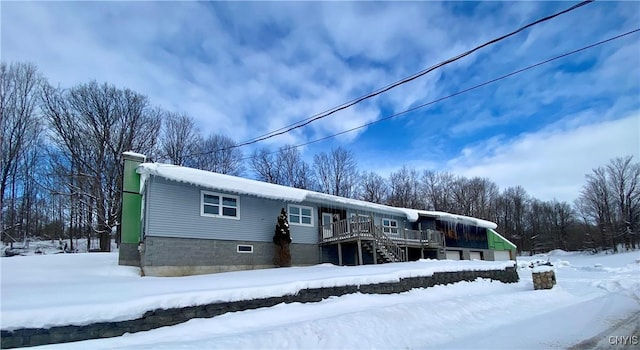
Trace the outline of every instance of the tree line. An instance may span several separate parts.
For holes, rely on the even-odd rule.
[[[131,90],[93,81],[68,88],[51,86],[33,64],[19,62],[0,65],[0,142],[2,149],[0,163],[0,227],[2,240],[5,244],[33,236],[52,239],[87,237],[88,249],[109,251],[120,221],[123,152],[131,150],[148,155],[149,160],[176,164],[226,174],[248,177],[267,182],[394,206],[447,212],[495,221],[500,232],[515,243],[521,251],[536,252],[554,249],[614,249],[639,247],[640,237],[637,232],[640,221],[640,164],[630,156],[616,158],[586,175],[584,185],[575,202],[541,201],[531,196],[520,186],[501,189],[488,178],[469,178],[432,170],[419,171],[405,166],[385,177],[375,172],[360,169],[353,151],[340,147],[315,154],[310,162],[305,161],[297,147],[284,146],[274,150],[264,147],[245,155],[232,138],[214,133],[203,135],[190,115],[164,110],[152,105],[146,96]]]

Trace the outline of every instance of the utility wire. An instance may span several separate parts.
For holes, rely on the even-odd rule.
[[[360,129],[388,120],[408,113],[434,104],[442,101],[482,87],[521,73],[537,67],[557,60],[586,50],[627,36],[635,33],[640,32],[640,28],[638,28],[618,35],[589,45],[548,59],[520,69],[471,87],[459,91],[454,93],[405,110],[371,122],[358,126],[330,135],[303,143],[291,146],[285,148],[285,150],[297,148],[326,140]],[[245,160],[256,158],[254,155],[240,159]],[[280,151],[268,152],[268,154],[274,154]]]
[[[237,148],[253,144],[284,134],[311,124],[311,123],[329,116],[337,112],[348,108],[363,101],[379,95],[396,87],[407,83],[425,75],[430,72],[436,69],[456,61],[469,55],[485,47],[489,46],[521,32],[529,28],[591,3],[596,0],[586,0],[572,6],[564,10],[548,16],[539,19],[523,26],[509,33],[496,38],[465,52],[398,81],[397,81],[375,91],[323,112],[289,125],[238,144],[211,151],[187,155],[192,156],[208,154]]]

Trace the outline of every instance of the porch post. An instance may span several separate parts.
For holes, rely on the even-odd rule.
[[[339,266],[342,266],[343,264],[342,251],[342,247],[340,241],[338,244],[338,254]]]
[[[423,238],[423,232],[421,226],[421,222],[418,223],[419,236],[421,248],[421,259],[424,259],[424,249],[425,243]],[[428,232],[427,234],[427,240],[428,238]]]
[[[361,241],[362,240],[358,238],[357,242],[358,250],[358,259],[359,265],[363,265],[362,247]]]
[[[374,264],[377,264],[377,243],[375,237],[373,240],[373,258]]]

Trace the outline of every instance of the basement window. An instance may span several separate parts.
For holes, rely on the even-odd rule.
[[[237,245],[237,253],[253,253],[253,245]]]

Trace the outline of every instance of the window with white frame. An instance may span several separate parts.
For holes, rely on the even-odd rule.
[[[387,234],[392,234],[397,235],[398,233],[398,224],[397,220],[385,218],[382,219],[382,224],[383,232]]]
[[[237,245],[237,253],[253,253],[253,245]]]
[[[288,205],[288,214],[289,223],[296,225],[307,226],[313,226],[313,208],[304,206],[294,205]]]
[[[239,197],[231,195],[216,193],[205,191],[201,191],[201,216],[207,216],[223,218],[239,219]]]

